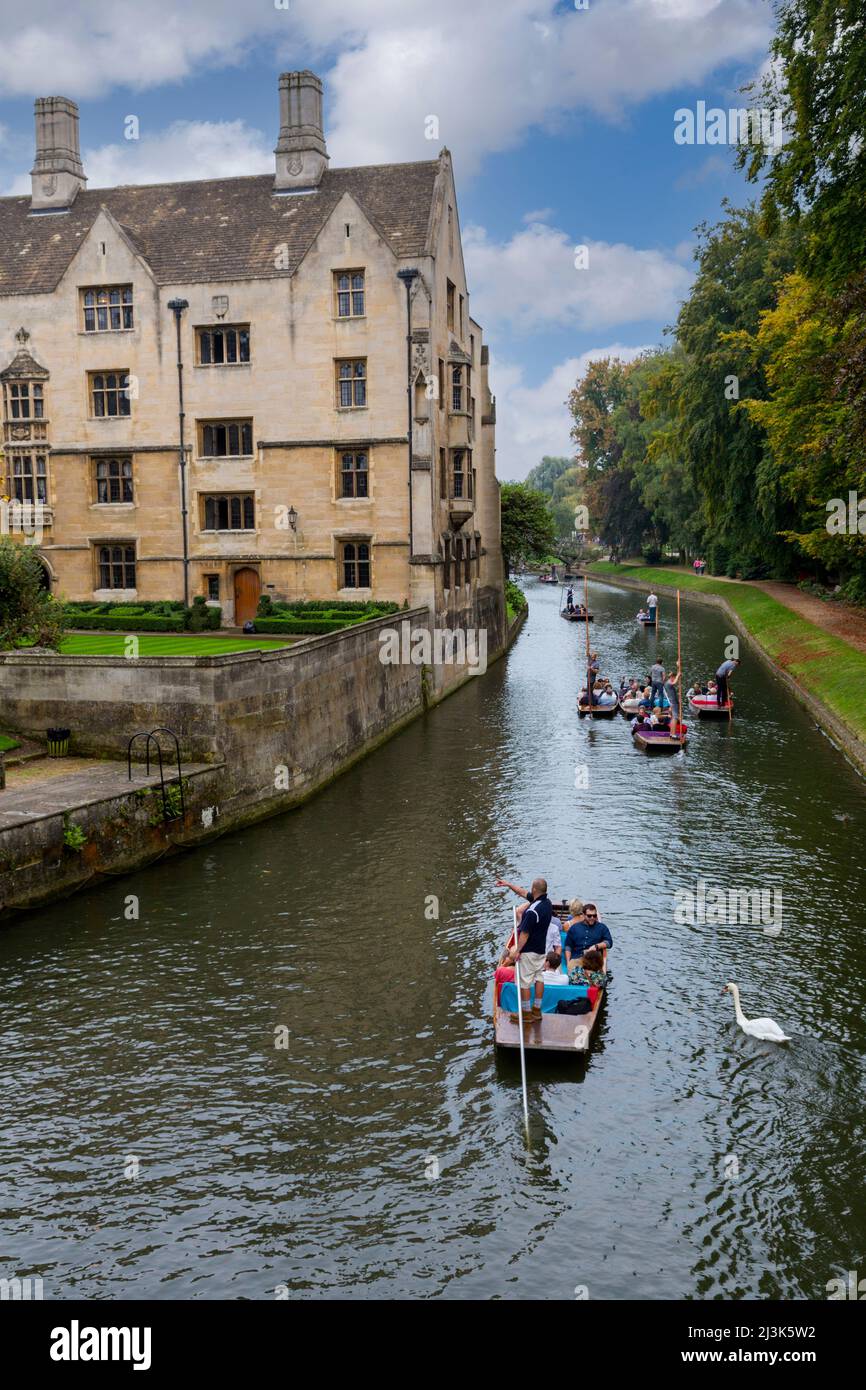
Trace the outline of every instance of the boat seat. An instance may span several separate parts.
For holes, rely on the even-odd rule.
[[[555,985],[545,985],[542,1001],[542,1012],[547,1013],[555,1013],[557,1004],[561,1000],[568,1000],[588,997],[589,986]],[[516,987],[513,982],[507,982],[502,985],[500,996],[500,1007],[509,1012],[517,1012],[518,1005]]]

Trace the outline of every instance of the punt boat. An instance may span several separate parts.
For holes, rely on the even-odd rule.
[[[560,613],[561,617],[571,622],[594,622],[594,614],[574,611],[570,612],[566,609],[562,609]]]
[[[619,699],[612,705],[608,705],[602,706],[597,704],[592,705],[586,700],[581,701],[579,694],[577,707],[580,717],[591,715],[593,719],[600,718],[609,719],[614,718],[619,708]]]
[[[725,703],[720,705],[715,695],[703,694],[689,697],[688,701],[690,709],[700,717],[705,718],[730,718],[734,708],[733,696]]]
[[[524,1051],[588,1052],[606,992],[589,986],[545,985],[542,1001],[542,1017],[540,1021],[523,1023]],[[493,1012],[495,1045],[502,1048],[520,1049],[520,1024],[511,1018],[518,1012],[517,982],[508,982],[498,985],[494,978]],[[582,1014],[557,1014],[555,1005],[561,1000],[589,999],[590,1012]],[[516,944],[516,907],[513,911],[513,923],[506,945],[510,949]],[[556,917],[568,916],[567,904],[553,904]]]

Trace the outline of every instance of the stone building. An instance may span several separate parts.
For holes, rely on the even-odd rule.
[[[504,614],[494,438],[495,416],[481,327],[470,317],[452,166],[447,150],[428,162],[330,170],[322,123],[322,86],[315,74],[300,71],[279,77],[280,127],[273,174],[88,191],[80,156],[77,106],[61,96],[36,101],[36,153],[30,197],[0,198],[0,383],[3,399],[3,464],[8,499],[41,504],[39,551],[52,592],[69,599],[148,600],[202,596],[222,607],[225,626],[252,617],[261,592],[277,598],[377,598],[429,605],[442,625],[492,626],[500,639]]]

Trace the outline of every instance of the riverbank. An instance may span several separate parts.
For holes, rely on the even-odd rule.
[[[652,588],[669,595],[678,588],[691,598],[721,606],[729,613],[740,635],[752,640],[758,653],[764,658],[799,701],[807,707],[820,727],[831,736],[866,777],[866,706],[862,695],[866,687],[866,654],[802,616],[769,593],[748,582],[701,578],[672,569],[598,562],[589,567],[589,573],[599,579],[643,591]]]

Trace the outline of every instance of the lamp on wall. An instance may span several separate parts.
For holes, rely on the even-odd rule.
[[[293,506],[290,506],[288,517],[289,525],[293,532],[296,532],[297,528],[297,524],[298,514]]]

